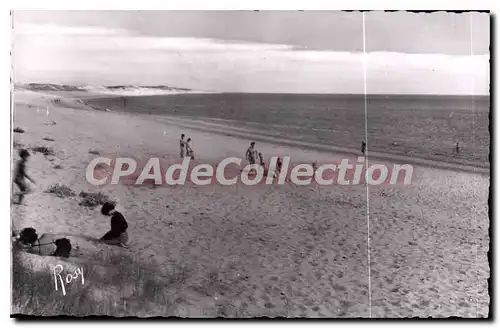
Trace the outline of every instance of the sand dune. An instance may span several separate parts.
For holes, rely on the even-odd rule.
[[[35,308],[35,314],[54,315],[64,313],[126,315],[168,315],[196,317],[302,316],[311,317],[360,317],[455,316],[466,317],[487,316],[489,303],[488,286],[488,176],[423,167],[417,167],[412,186],[384,186],[370,191],[368,204],[366,187],[360,186],[300,187],[292,185],[266,187],[230,186],[183,186],[162,188],[118,186],[94,187],[85,181],[85,167],[97,155],[146,157],[153,156],[178,157],[178,137],[182,132],[193,138],[197,161],[216,161],[228,156],[243,156],[249,140],[221,135],[167,119],[93,110],[82,103],[66,99],[54,104],[53,98],[18,91],[14,97],[14,127],[22,127],[26,132],[13,134],[13,141],[28,147],[37,146],[53,147],[54,156],[32,155],[28,167],[37,182],[37,190],[26,198],[27,206],[12,206],[12,221],[15,228],[32,226],[41,232],[68,235],[81,251],[80,256],[64,260],[27,254],[18,255],[18,277],[48,275],[49,282],[51,269],[60,262],[70,270],[80,266],[88,273],[84,287],[75,283],[69,287],[70,297],[60,295],[47,285],[44,296],[35,294],[25,297],[14,292],[13,313],[23,313],[29,308]],[[118,200],[118,208],[128,220],[131,245],[129,250],[94,244],[88,240],[100,237],[108,229],[109,219],[100,215],[99,210],[80,206],[78,197],[59,198],[43,191],[55,183],[65,184],[75,191],[101,191]],[[304,161],[339,158],[343,155],[280,145],[262,140],[256,146],[266,154],[287,154]],[[367,210],[370,218],[370,264],[368,260]],[[108,280],[114,275],[116,284]]]
[[[195,93],[216,93],[211,91],[193,90],[184,88],[170,87],[165,85],[151,86],[129,85],[101,86],[78,86],[41,83],[31,83],[25,84],[16,85],[15,89],[18,90],[44,93],[75,94],[78,96],[84,96],[89,94],[93,95],[128,96],[162,95],[167,95]]]

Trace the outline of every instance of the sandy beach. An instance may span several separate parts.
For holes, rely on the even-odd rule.
[[[45,146],[54,149],[54,156],[33,153],[28,163],[28,171],[37,182],[35,191],[26,197],[26,206],[12,206],[12,228],[35,227],[39,232],[66,235],[78,246],[77,256],[65,260],[22,253],[19,257],[22,270],[51,280],[53,266],[61,263],[69,269],[84,267],[85,283],[68,285],[69,298],[47,284],[48,295],[43,301],[32,295],[13,297],[13,313],[24,313],[28,307],[37,315],[86,315],[214,317],[380,317],[487,317],[489,312],[488,277],[489,224],[488,211],[489,177],[483,174],[415,164],[413,183],[407,186],[383,186],[367,191],[365,186],[296,186],[292,184],[250,187],[241,185],[197,187],[192,185],[171,187],[129,186],[125,185],[94,187],[85,180],[85,168],[96,156],[121,156],[178,158],[179,137],[182,132],[192,138],[197,162],[214,163],[228,156],[243,157],[252,135],[215,133],[199,122],[183,122],[173,118],[93,110],[71,97],[55,103],[52,95],[24,91],[14,93],[13,128],[21,127],[25,133],[12,133],[15,147]],[[102,216],[99,209],[79,206],[80,191],[105,193],[118,201],[118,207],[129,223],[130,249],[94,244],[91,238],[100,238],[109,228],[109,218]],[[357,157],[353,154],[334,153],[260,140],[256,147],[265,154],[285,154],[306,162]],[[56,183],[70,187],[77,195],[61,199],[44,191]],[[13,162],[18,161],[17,150],[13,148]],[[130,273],[123,273],[125,267],[131,269]]]

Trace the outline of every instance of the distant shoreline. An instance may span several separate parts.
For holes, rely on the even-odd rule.
[[[53,94],[62,96],[81,97],[83,94],[86,97],[98,97],[102,96],[115,97],[158,96],[188,94],[198,94],[215,93],[210,91],[194,90],[164,86],[99,86],[101,87],[85,86],[59,85],[47,84],[28,84],[26,85],[16,85],[14,88],[15,91],[26,91]]]
[[[46,91],[59,92],[86,92],[90,94],[116,96],[118,97],[123,96],[127,97],[142,96],[189,94],[227,94],[256,95],[311,96],[323,96],[347,98],[352,97],[358,98],[366,95],[363,93],[294,93],[289,92],[279,93],[253,92],[244,92],[201,90],[195,90],[186,88],[172,87],[165,85],[152,86],[132,85],[114,85],[94,86],[72,85],[44,83],[28,83],[24,84],[14,84],[14,90]],[[396,98],[406,99],[417,98],[440,98],[444,99],[457,98],[472,98],[486,100],[491,98],[491,94],[367,94],[367,99]],[[132,89],[134,88],[141,89],[160,90],[164,90],[166,93],[150,94],[128,94],[117,92],[117,90]],[[95,90],[102,90],[105,92],[95,92]]]

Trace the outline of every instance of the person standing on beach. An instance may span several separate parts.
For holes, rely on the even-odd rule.
[[[181,134],[180,143],[180,156],[182,160],[185,156],[185,154],[186,144],[184,140],[185,136],[184,134]]]
[[[28,151],[22,148],[19,153],[21,160],[17,164],[14,177],[14,182],[20,190],[19,196],[17,204],[22,204],[23,199],[25,194],[29,192],[29,188],[26,184],[25,179],[27,179],[35,185],[35,181],[30,177],[28,175],[26,171],[26,164],[28,159],[30,155]]]
[[[317,163],[315,160],[312,164],[313,172],[313,178],[316,178],[317,164]]]
[[[260,162],[259,164],[265,168],[265,163],[263,158],[263,154],[260,152],[258,152],[259,162]]]
[[[263,157],[263,154],[260,152],[258,152],[259,162],[260,166],[262,166],[264,172],[264,176],[266,176],[267,178],[268,173],[268,169],[267,171]]]
[[[186,156],[192,158],[190,159],[194,159],[194,154],[192,149],[190,145],[191,139],[192,138],[188,138],[185,144],[186,152]]]
[[[361,151],[363,155],[365,154],[366,146],[366,142],[364,141],[362,141],[361,146]]]
[[[251,165],[256,163],[257,154],[257,150],[255,148],[255,142],[251,141],[250,146],[247,150],[246,153],[246,158]]]
[[[101,213],[106,216],[111,216],[111,230],[106,233],[100,240],[105,243],[109,245],[117,245],[121,247],[127,248],[127,243],[129,238],[127,230],[128,226],[127,222],[124,217],[121,213],[115,210],[115,204],[108,202],[102,205]]]
[[[460,152],[459,143],[458,141],[456,144],[456,153],[458,154]]]
[[[278,178],[280,174],[282,167],[282,160],[279,156],[277,159],[276,168],[274,174],[274,178]]]

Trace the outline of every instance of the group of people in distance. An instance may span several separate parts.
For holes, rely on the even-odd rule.
[[[181,134],[180,143],[180,155],[181,159],[186,158],[184,157],[189,157],[192,159],[194,159],[194,153],[190,143],[191,142],[191,138],[189,136],[186,141],[185,139],[185,135],[183,134]]]
[[[246,152],[245,157],[249,164],[258,164],[264,168],[264,173],[266,177],[268,172],[262,153],[257,151],[254,140],[252,141]],[[191,157],[189,158],[194,159],[194,153],[190,143],[192,139],[189,137],[185,140],[186,136],[182,133],[179,141],[180,149],[180,158],[182,159],[186,157]],[[279,173],[282,166],[282,159],[278,157],[277,162],[275,176]]]
[[[70,240],[67,238],[59,238],[46,234],[39,236],[34,228],[25,228],[20,231],[13,231],[14,242],[22,249],[28,252],[48,256],[69,257],[72,247]],[[98,240],[101,242],[110,245],[115,245],[126,248],[129,238],[128,231],[128,224],[123,215],[115,209],[115,203],[108,202],[103,204],[101,210],[101,214],[111,217],[110,222],[111,226],[109,231]],[[14,204],[22,204],[25,195],[31,191],[26,182],[26,178],[34,184],[35,182],[27,173],[27,164],[30,154],[25,148],[19,151],[20,160],[17,163],[14,175],[14,182],[18,187],[20,191],[18,194],[18,201]]]
[[[264,176],[267,176],[269,172],[267,167],[266,169],[266,165],[263,156],[263,154],[256,149],[255,144],[257,144],[253,141],[252,141],[247,149],[245,156],[247,161],[251,165],[257,164],[257,157],[259,161],[258,165],[262,166],[262,167],[264,171]],[[277,159],[276,165],[276,169],[274,173],[274,179],[278,176],[281,171],[282,165],[282,160],[279,156]]]

